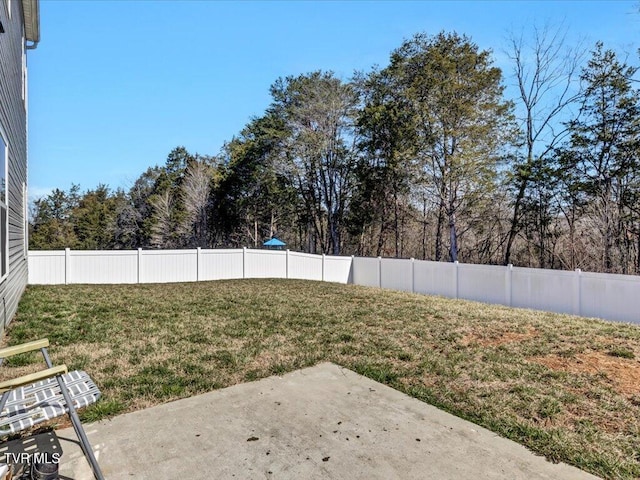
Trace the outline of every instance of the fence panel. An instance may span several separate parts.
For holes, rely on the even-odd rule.
[[[416,260],[414,262],[414,291],[418,293],[443,296],[451,298],[456,298],[457,292],[457,276],[456,265],[451,263]]]
[[[353,265],[352,280],[355,285],[380,287],[380,258],[358,257],[353,257]]]
[[[391,289],[411,292],[413,289],[413,265],[411,260],[404,259],[382,258],[380,261],[380,273],[381,287]]]
[[[286,278],[287,274],[287,268],[286,251],[257,250],[245,249],[245,278]]]
[[[502,266],[464,264],[458,264],[458,298],[496,304],[509,305],[509,300],[506,295],[508,276],[508,267]]]
[[[140,283],[155,283],[188,282],[197,281],[197,250],[146,250],[141,252],[139,279],[140,277]]]
[[[581,283],[580,300],[580,314],[584,316],[604,318],[640,324],[640,277],[612,274],[600,274],[583,272],[580,276]]]
[[[67,265],[67,283],[82,284],[129,284],[138,282],[138,251],[134,250],[126,250],[122,251],[69,251],[69,262]]]
[[[42,284],[65,284],[65,251],[28,251],[28,282],[33,285]]]
[[[334,256],[324,256],[324,281],[329,282],[333,282],[345,284],[354,282],[351,281],[352,271],[352,257]]]
[[[577,313],[578,284],[577,279],[577,272],[514,267],[512,271],[511,296],[512,306],[516,307],[546,310],[561,313]]]
[[[243,250],[233,249],[206,250],[204,249],[200,251],[200,264],[198,268],[198,277],[200,281],[228,279],[239,279],[243,278]]]
[[[288,278],[295,279],[303,279],[321,281],[323,278],[323,257],[318,255],[308,254],[296,252],[288,252]]]

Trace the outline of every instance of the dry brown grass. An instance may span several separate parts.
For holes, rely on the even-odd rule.
[[[532,361],[537,362],[551,369],[579,375],[585,373],[606,378],[610,382],[612,389],[621,394],[631,398],[636,395],[640,395],[640,361],[633,359],[621,358],[599,351],[590,351],[567,358],[553,355],[529,359]]]
[[[489,428],[528,447],[554,461],[565,461],[606,478],[640,478],[640,363],[640,328],[634,326],[354,286],[300,281],[272,280],[246,280],[170,285],[29,287],[7,335],[11,344],[48,336],[52,342],[51,353],[56,362],[88,370],[103,392],[104,399],[86,414],[92,419],[133,410],[330,360]],[[9,376],[35,367],[27,356],[10,362]]]

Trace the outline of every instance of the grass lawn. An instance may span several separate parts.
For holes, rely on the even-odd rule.
[[[85,419],[93,420],[316,364],[321,361],[332,361],[488,428],[527,447],[553,461],[564,461],[606,478],[639,478],[640,470],[640,328],[627,325],[355,286],[293,280],[243,280],[181,284],[114,286],[30,286],[23,297],[16,320],[10,326],[4,343],[15,344],[48,336],[52,344],[50,352],[55,363],[66,363],[72,369],[86,369],[103,391],[103,399],[84,413]],[[40,358],[32,354],[14,358],[2,369],[4,378],[33,370]]]

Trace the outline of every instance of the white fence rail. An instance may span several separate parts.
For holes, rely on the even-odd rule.
[[[250,278],[291,278],[354,284],[479,301],[489,303],[601,318],[640,324],[640,277],[636,276],[523,268],[508,266],[493,266],[383,258],[341,257],[308,254],[297,252],[242,249],[225,249],[97,251],[29,251],[29,284],[116,283],[158,283]]]

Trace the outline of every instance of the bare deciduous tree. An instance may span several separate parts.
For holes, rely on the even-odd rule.
[[[513,63],[513,75],[518,88],[519,94],[516,100],[516,112],[521,123],[523,150],[521,161],[514,163],[513,186],[516,192],[510,226],[505,249],[504,261],[507,265],[511,260],[513,244],[522,227],[523,218],[523,205],[528,188],[542,177],[545,163],[553,150],[566,136],[566,129],[562,126],[563,116],[569,107],[581,97],[577,82],[580,65],[584,57],[584,51],[581,47],[571,48],[567,46],[565,28],[561,26],[554,28],[547,25],[541,28],[534,27],[530,43],[525,41],[523,34],[518,35],[512,34],[509,39],[509,57]],[[544,250],[544,245],[540,245],[540,250]]]
[[[210,201],[210,193],[212,176],[211,167],[201,160],[197,159],[188,165],[182,187],[183,200],[186,212],[184,220],[184,227],[186,231],[191,232],[192,246],[199,247],[209,247],[208,215],[208,209]]]
[[[163,192],[154,196],[151,200],[151,204],[153,208],[153,214],[155,221],[151,230],[151,245],[158,248],[171,248],[175,247],[172,237],[172,232],[174,232],[172,218],[172,199],[169,190]]]

